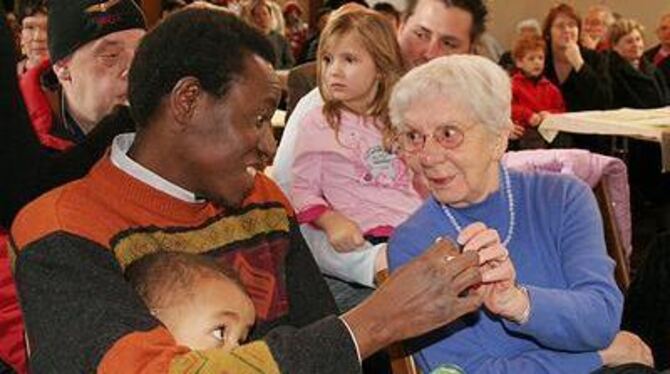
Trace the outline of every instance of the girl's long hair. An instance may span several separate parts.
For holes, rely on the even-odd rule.
[[[323,58],[334,42],[350,33],[355,33],[360,42],[371,56],[375,64],[377,72],[377,92],[364,115],[375,118],[381,125],[380,131],[384,137],[384,143],[388,146],[392,135],[388,111],[388,103],[393,86],[405,72],[401,53],[396,38],[396,34],[390,22],[378,13],[374,11],[360,7],[345,7],[331,16],[320,37],[317,55],[317,81],[321,95],[324,99],[323,113],[330,127],[338,134],[341,111],[344,107],[343,103],[330,97],[323,78]]]

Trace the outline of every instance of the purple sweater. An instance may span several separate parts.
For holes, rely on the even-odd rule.
[[[499,318],[482,309],[412,342],[411,347],[421,350],[414,356],[425,373],[443,363],[454,363],[469,373],[587,373],[600,367],[602,363],[597,351],[609,345],[618,331],[622,310],[623,298],[613,279],[614,263],[607,255],[600,216],[594,196],[587,185],[572,177],[553,174],[510,172],[516,217],[514,234],[507,248],[517,271],[517,281],[528,288],[532,312],[527,323],[520,325]],[[456,237],[457,233],[434,198],[430,198],[410,219],[396,229],[389,246],[389,262],[392,271],[420,254],[440,236]],[[502,238],[507,234],[509,222],[509,203],[501,188],[480,203],[464,208],[451,210],[462,227],[478,220],[497,230]]]

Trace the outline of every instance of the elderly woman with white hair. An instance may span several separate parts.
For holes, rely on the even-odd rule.
[[[633,362],[652,363],[651,352],[634,334],[618,333],[623,298],[613,279],[614,263],[607,255],[600,216],[595,198],[587,185],[572,177],[556,174],[522,173],[506,169],[501,163],[511,128],[510,113],[511,91],[509,78],[501,68],[484,58],[464,55],[439,58],[408,73],[395,86],[389,106],[398,149],[427,183],[431,196],[407,221],[397,228],[389,244],[389,261],[391,272],[415,258],[438,239],[451,238],[465,251],[479,250],[483,284],[469,292],[482,293],[485,308],[410,343],[420,367],[427,373],[443,364],[456,365],[468,373],[588,373],[603,367]],[[510,256],[491,258],[494,249],[508,251]]]

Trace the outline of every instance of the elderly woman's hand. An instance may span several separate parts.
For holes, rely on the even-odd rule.
[[[474,251],[479,253],[483,284],[475,291],[484,295],[484,304],[489,311],[504,318],[517,322],[523,322],[528,318],[529,300],[527,293],[522,289],[516,286],[516,273],[514,265],[509,257],[509,253],[502,243],[496,230],[487,227],[482,222],[476,222],[464,228],[457,238],[458,243],[463,245],[463,252]]]

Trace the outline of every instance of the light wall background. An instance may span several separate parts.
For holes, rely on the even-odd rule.
[[[488,30],[507,50],[514,39],[515,27],[516,23],[526,18],[537,18],[541,24],[550,7],[560,2],[556,0],[487,0],[490,12]],[[603,4],[607,5],[616,12],[620,13],[623,17],[636,19],[644,25],[646,29],[645,35],[647,46],[655,45],[657,41],[655,34],[657,23],[661,15],[670,11],[670,0],[566,0],[565,2],[575,7],[582,16],[588,7],[595,4]],[[391,3],[400,10],[404,10],[406,0],[366,0],[371,6],[377,2],[384,1]],[[305,10],[309,9],[310,0],[297,0]],[[277,0],[281,5],[288,0]]]
[[[541,24],[549,9],[559,2],[552,0],[488,0],[490,15],[488,27],[491,33],[505,48],[509,48],[513,40],[516,23],[527,18],[537,18]],[[618,0],[596,1],[573,0],[565,2],[575,7],[581,16],[585,13],[586,9],[593,4],[604,4],[624,17],[636,19],[644,25],[646,29],[645,35],[646,45],[651,46],[657,43],[655,31],[660,16],[666,12],[670,12],[670,0]]]

